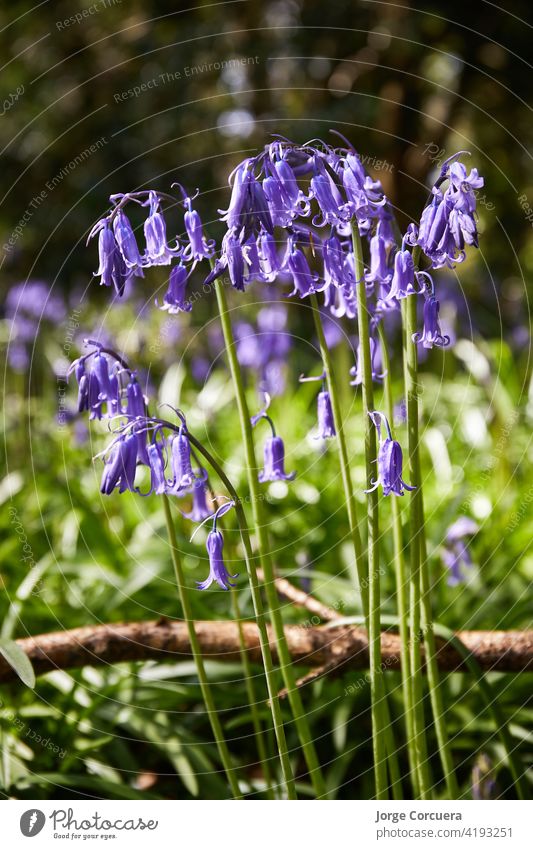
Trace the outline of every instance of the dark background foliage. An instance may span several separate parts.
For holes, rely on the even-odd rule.
[[[208,193],[225,185],[228,172],[245,149],[258,149],[273,132],[301,140],[336,129],[349,136],[399,204],[403,221],[419,214],[432,161],[460,148],[470,149],[487,182],[479,204],[486,266],[470,284],[489,330],[495,332],[502,311],[505,325],[526,308],[522,275],[533,265],[531,227],[518,197],[533,198],[528,152],[532,133],[529,111],[528,50],[531,38],[527,3],[516,2],[499,10],[490,2],[401,4],[370,2],[254,2],[201,3],[191,10],[170,10],[167,3],[105,2],[79,23],[64,23],[85,8],[82,3],[44,3],[32,11],[26,2],[3,6],[0,42],[5,64],[1,84],[6,98],[22,85],[25,91],[0,120],[0,141],[3,152],[0,244],[4,244],[28,208],[33,214],[13,250],[3,257],[1,277],[47,276],[65,287],[94,269],[94,256],[75,248],[111,193],[151,184],[165,189],[175,179]],[[101,146],[84,165],[73,168],[50,192],[46,187],[74,158],[101,139]],[[31,210],[31,200],[44,189],[48,194],[39,208]],[[217,63],[246,59],[239,68],[221,69]],[[210,211],[224,201],[220,194],[208,199]],[[138,96],[123,94],[143,84],[146,89]]]

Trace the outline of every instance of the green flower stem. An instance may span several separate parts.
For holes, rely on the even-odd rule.
[[[352,541],[364,616],[365,626],[368,633],[368,573],[365,568],[354,493],[341,409],[339,388],[334,378],[334,370],[331,354],[327,345],[316,295],[312,294],[308,297],[311,305],[332,407],[339,451],[339,459]],[[397,763],[397,755],[390,727],[388,704],[385,697],[382,704],[383,716],[383,728],[385,729],[389,764],[389,770],[395,798],[400,798],[399,793],[401,788],[398,782],[399,770]]]
[[[371,687],[373,695],[372,700],[373,743],[376,790],[376,799],[387,799],[386,752],[383,716],[384,694],[383,671],[381,663],[380,578],[379,555],[379,520],[378,489],[368,492],[367,502],[369,607],[368,624],[369,654]],[[357,297],[357,307],[359,342],[362,370],[362,392],[363,412],[365,420],[365,450],[367,487],[371,491],[373,475],[377,474],[376,465],[377,456],[376,431],[369,414],[374,408],[369,322],[364,275],[364,265],[361,242],[356,223],[352,225],[352,241],[354,254]]]
[[[268,753],[265,741],[264,732],[258,710],[252,670],[244,637],[237,590],[232,587],[231,592],[234,617],[238,627],[241,660],[243,668],[246,689],[250,710],[259,761],[262,768],[265,780],[265,792],[268,800],[275,800],[275,795],[272,788],[272,779]]]
[[[288,799],[296,799],[296,793],[294,779],[287,746],[280,703],[278,695],[277,678],[272,656],[266,620],[247,522],[241,501],[234,487],[222,468],[208,450],[189,431],[188,436],[191,443],[194,447],[206,460],[216,473],[235,503],[236,515],[245,551],[247,571],[257,625],[271,711],[278,750]]]
[[[419,489],[417,493],[417,517],[419,531],[418,536],[420,551],[420,587],[421,621],[424,643],[428,686],[439,752],[449,798],[454,799],[458,798],[459,789],[454,769],[445,720],[445,713],[441,689],[440,678],[436,655],[436,650],[430,594],[431,588],[428,564],[423,497],[420,474],[419,441],[417,432],[413,447],[418,473]],[[409,326],[405,341],[408,359],[414,375],[415,385],[418,386],[418,365],[417,346],[412,337],[417,330],[417,296],[413,295],[407,299],[408,303],[405,309]],[[413,259],[417,268],[421,251],[416,248],[413,252]],[[418,432],[418,398],[416,394],[416,420]]]
[[[396,579],[399,626],[401,645],[402,687],[405,715],[407,747],[411,778],[415,795],[418,795],[418,779],[414,746],[414,722],[410,672],[409,625],[409,601],[408,592],[409,586],[404,555],[401,512],[401,504],[397,497],[391,496],[394,559]],[[387,343],[382,322],[378,323],[378,331],[381,347],[385,411],[392,430],[393,429],[394,413],[392,385],[391,366]]]
[[[430,594],[430,579],[428,565],[423,499],[423,495],[421,487],[418,432],[413,445],[420,487],[416,497],[419,526],[421,624],[423,629],[428,685],[440,757],[448,794],[451,799],[457,798],[459,791],[451,754],[445,720],[445,713],[440,682],[440,678],[436,656],[436,650]],[[410,296],[405,310],[409,328],[405,340],[408,362],[413,371],[415,386],[418,386],[418,366],[417,347],[412,337],[417,330],[417,296]],[[416,247],[413,253],[413,261],[417,268],[421,250]],[[416,424],[418,429],[418,398],[415,392],[416,408]]]
[[[390,715],[388,710],[387,691],[385,680],[383,677],[384,703],[386,710],[386,715],[384,719],[385,724],[384,726],[386,750],[387,750],[387,763],[393,799],[397,801],[403,799],[403,795],[401,775],[398,761],[397,752],[398,747],[397,742],[394,736]]]
[[[257,477],[257,464],[251,424],[242,375],[236,352],[234,336],[223,283],[217,280],[215,287],[223,335],[238,408],[245,451],[248,482],[252,505],[252,511],[257,538],[258,558],[265,577],[265,589],[278,651],[280,667],[288,698],[311,781],[317,798],[326,798],[326,787],[299,691],[296,686],[290,653],[287,645],[279,602],[274,582],[274,570],[269,551],[269,545],[260,487]]]
[[[185,579],[168,497],[162,495],[166,523],[175,575],[184,619],[187,625],[188,633],[202,694],[220,757],[225,770],[232,793],[235,799],[243,799],[234,769],[232,765],[230,753],[227,746],[206,673],[199,642],[195,630],[194,621],[185,583]]]
[[[410,663],[412,686],[414,742],[418,776],[419,794],[422,799],[430,799],[432,782],[428,762],[423,701],[424,697],[421,663],[421,644],[422,638],[421,619],[421,536],[424,532],[421,505],[421,481],[419,452],[418,399],[418,360],[416,344],[412,342],[412,336],[417,330],[417,295],[411,295],[401,300],[401,304],[404,333],[404,376],[407,411],[409,463],[410,471],[410,484],[416,488],[410,495],[410,604],[411,612]]]
[[[353,546],[363,612],[366,618],[368,614],[368,575],[365,565],[359,523],[351,473],[338,389],[334,376],[332,357],[325,338],[318,301],[315,294],[310,294],[309,299],[311,306],[331,403],[337,437],[341,474],[345,497],[351,538]]]
[[[441,689],[440,675],[437,662],[437,651],[435,641],[434,627],[431,607],[429,577],[427,555],[424,545],[421,552],[421,589],[422,623],[423,628],[427,678],[439,752],[449,798],[455,801],[459,796],[459,788],[454,768],[445,719],[445,712]]]

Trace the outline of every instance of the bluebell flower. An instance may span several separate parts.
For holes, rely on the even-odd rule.
[[[136,270],[128,267],[121,253],[117,247],[115,251],[114,262],[112,274],[112,280],[115,290],[119,297],[123,297],[127,285],[134,276],[143,276],[142,273],[137,274]]]
[[[191,302],[186,299],[186,288],[189,274],[186,267],[181,262],[170,270],[168,288],[163,299],[163,303],[159,308],[172,314],[176,314],[180,312],[190,312],[192,308]]]
[[[283,440],[280,436],[274,435],[266,439],[264,446],[264,467],[259,473],[258,478],[260,482],[264,482],[284,480],[289,481],[295,478],[295,472],[290,473],[286,473],[284,464],[285,458],[285,452]]]
[[[344,287],[329,286],[325,289],[324,296],[324,305],[335,318],[339,318],[346,317],[350,319],[355,319],[357,315],[357,305],[355,289],[351,291]]]
[[[352,213],[352,206],[345,202],[338,188],[319,159],[317,159],[318,171],[310,180],[310,195],[315,198],[322,215],[313,217],[313,224],[319,228],[327,224],[342,228],[351,217]]]
[[[249,206],[245,223],[246,230],[250,233],[257,233],[263,230],[270,233],[273,233],[273,224],[270,212],[269,204],[261,183],[254,178],[252,178],[249,184]]]
[[[310,205],[308,200],[299,188],[295,173],[283,150],[276,143],[268,147],[269,156],[267,168],[267,174],[262,183],[263,188],[268,204],[272,222],[275,226],[288,227],[296,217],[310,215]]]
[[[290,226],[295,216],[291,205],[287,201],[283,193],[280,181],[276,177],[269,175],[263,181],[263,189],[268,205],[271,219],[273,226],[286,227]]]
[[[228,230],[223,238],[222,243],[221,255],[217,260],[213,269],[203,283],[209,284],[219,277],[227,269],[229,273],[231,283],[238,291],[244,291],[245,287],[245,262],[243,252],[243,246],[240,240],[237,236],[235,230]]]
[[[105,401],[116,398],[116,389],[114,396],[110,380],[109,369],[109,364],[107,359],[100,351],[96,351],[91,361],[91,372],[95,375],[99,388],[99,400]]]
[[[146,413],[146,400],[141,389],[134,372],[130,372],[130,379],[126,387],[126,407],[125,411],[129,418],[145,417]]]
[[[254,160],[247,159],[229,176],[233,183],[232,193],[228,210],[220,210],[223,214],[222,220],[227,222],[228,229],[238,232],[242,230],[245,238],[252,234],[257,234],[262,229],[268,232],[273,232],[273,224],[267,196],[262,185],[255,177],[253,171]]]
[[[100,276],[100,285],[111,286],[114,281],[113,273],[115,268],[116,256],[118,249],[113,231],[111,225],[106,222],[101,228],[99,234],[98,248],[99,256],[99,266],[94,276]]]
[[[379,181],[374,181],[366,172],[357,154],[353,150],[346,152],[344,156],[340,157],[339,170],[348,201],[357,220],[359,231],[361,235],[368,233],[372,225],[372,221],[379,214],[378,209],[386,204],[386,199]]]
[[[181,254],[182,250],[176,240],[176,245],[173,249],[167,244],[166,227],[166,223],[160,208],[160,199],[155,191],[150,191],[148,199],[143,205],[150,205],[150,213],[144,224],[144,231],[146,242],[146,251],[143,258],[144,265],[167,265],[171,263],[173,259]]]
[[[317,401],[317,413],[319,433],[319,438],[326,439],[335,437],[336,433],[330,395],[327,390],[323,390],[318,394]]]
[[[83,412],[88,411],[90,420],[96,419],[100,420],[103,414],[102,407],[102,402],[100,398],[100,387],[96,375],[91,371],[87,374],[82,364],[76,370],[76,374],[78,382],[78,395],[77,406],[78,412]]]
[[[117,486],[121,494],[127,490],[135,491],[135,481],[137,454],[137,440],[133,434],[129,434],[120,437],[114,441],[105,462],[100,489],[103,494],[110,495]]]
[[[192,508],[190,512],[184,514],[185,518],[197,523],[203,522],[208,518],[213,515],[213,510],[208,507],[207,500],[207,473],[202,469],[197,476],[192,487]]]
[[[119,391],[118,385],[110,380],[109,363],[99,347],[85,356],[79,358],[72,363],[67,373],[67,377],[74,372],[78,383],[78,412],[88,411],[91,420],[96,419],[100,420],[104,414],[103,407],[107,402],[107,415],[112,415],[116,413],[116,402],[118,401]],[[88,371],[86,367],[88,363]]]
[[[315,377],[310,377],[300,376],[299,381],[301,383],[320,381],[322,382],[322,388],[317,397],[318,438],[325,439],[332,438],[336,436],[331,399],[330,395],[326,388],[325,381],[326,377],[325,372],[320,375]]]
[[[199,213],[192,208],[191,198],[187,197],[185,199],[186,211],[184,215],[184,223],[189,241],[189,245],[185,249],[183,256],[186,261],[193,260],[195,263],[204,259],[208,259],[212,257],[214,253],[215,241],[207,239],[204,234],[202,222]]]
[[[182,427],[179,433],[174,436],[171,443],[171,463],[172,477],[167,490],[168,494],[183,495],[193,485],[195,478],[191,462],[191,450],[190,443],[185,428]]]
[[[422,343],[425,348],[432,348],[433,346],[444,347],[450,343],[450,337],[442,334],[439,322],[439,302],[431,293],[425,300],[423,314],[423,331],[413,334],[413,340],[417,343]]]
[[[472,559],[468,550],[466,539],[476,534],[479,529],[476,523],[467,517],[463,516],[458,519],[448,528],[445,539],[445,545],[441,551],[442,560],[448,571],[448,586],[455,586],[465,581],[468,570],[472,567]]]
[[[380,219],[375,233],[371,238],[369,243],[370,259],[370,266],[368,270],[365,274],[365,279],[367,283],[373,283],[377,288],[376,293],[378,308],[382,310],[396,309],[397,305],[394,300],[389,298],[393,271],[391,264],[391,257],[393,252],[388,250],[390,244],[387,240],[385,233],[385,226]]]
[[[288,161],[282,157],[274,162],[274,172],[279,182],[282,193],[287,203],[293,211],[297,211],[297,206],[303,198],[303,194],[300,189],[294,172]]]
[[[275,280],[281,269],[281,263],[279,258],[275,239],[272,234],[262,230],[257,238],[256,243],[260,272],[264,281],[271,282]]]
[[[378,476],[376,481],[371,483],[371,487],[366,492],[371,492],[381,485],[383,490],[383,495],[387,496],[392,493],[399,496],[403,496],[405,490],[412,490],[416,488],[409,485],[402,479],[403,465],[403,457],[401,448],[398,442],[392,438],[390,427],[387,418],[381,413],[373,410],[369,415],[378,433],[379,442],[377,462],[378,470]],[[382,435],[381,424],[385,424],[386,435]]]
[[[246,158],[230,175],[229,181],[232,186],[232,191],[229,205],[227,210],[218,210],[222,215],[221,220],[226,222],[229,230],[239,231],[244,225],[246,208],[248,201],[248,189],[250,182],[253,178],[252,170],[253,166],[253,160]]]
[[[343,290],[347,293],[354,292],[355,276],[352,265],[350,263],[350,250],[345,250],[338,236],[333,234],[322,242],[322,252],[324,272],[325,289],[332,285]]]
[[[214,581],[224,590],[228,590],[235,585],[230,580],[230,578],[235,579],[238,575],[231,575],[226,568],[223,558],[223,545],[224,543],[222,533],[218,530],[213,530],[208,533],[206,544],[209,560],[210,569],[208,577],[202,582],[197,582],[197,586],[199,590],[205,590],[209,588]]]
[[[153,493],[158,494],[164,494],[167,490],[167,482],[165,476],[165,464],[164,447],[161,441],[156,438],[150,442],[147,448],[148,464],[150,468],[151,476],[151,480],[149,494]]]
[[[256,237],[251,234],[242,244],[242,254],[245,265],[245,271],[244,282],[245,286],[254,281],[268,282],[262,271],[258,245]]]
[[[450,183],[455,192],[454,197],[454,205],[457,210],[467,213],[471,213],[475,212],[476,206],[476,191],[484,186],[484,180],[479,174],[477,168],[473,168],[468,175],[466,168],[463,163],[456,161],[450,164],[449,169],[446,173]]]
[[[476,191],[484,185],[484,181],[475,168],[468,175],[464,165],[451,157],[443,165],[439,178],[432,191],[432,201],[423,210],[419,228],[418,243],[435,268],[463,261],[465,257],[465,245],[478,246],[478,237],[475,217],[476,207]],[[447,180],[448,186],[443,193],[440,185]]]
[[[264,467],[259,473],[258,478],[260,482],[274,481],[279,480],[292,480],[295,476],[295,472],[287,474],[284,467],[284,458],[285,452],[283,440],[276,434],[276,430],[273,422],[267,411],[270,405],[271,399],[269,393],[264,392],[265,402],[264,406],[258,413],[251,417],[251,423],[253,428],[263,419],[267,421],[271,429],[272,435],[265,441],[264,448]]]
[[[406,297],[411,294],[419,294],[420,290],[415,287],[415,270],[411,252],[406,249],[402,249],[396,252],[394,259],[394,271],[392,277],[390,288],[385,300],[389,301],[394,298],[401,299]]]
[[[217,523],[218,519],[234,506],[234,502],[230,501],[218,507],[213,516],[213,520],[212,528],[207,537],[206,545],[209,558],[210,569],[209,574],[206,580],[202,582],[197,582],[198,589],[205,590],[209,588],[214,581],[224,590],[229,590],[230,587],[234,586],[229,579],[237,578],[238,574],[230,575],[225,566],[223,558],[223,537],[221,533],[217,528]]]
[[[89,233],[88,242],[97,234],[99,235],[98,247],[99,255],[99,267],[93,276],[100,276],[100,285],[114,286],[116,293],[121,297],[124,293],[126,285],[135,272],[134,268],[127,266],[121,253],[112,228],[111,217],[99,220]]]
[[[385,240],[378,229],[375,235],[370,238],[370,267],[368,271],[365,275],[365,279],[369,282],[388,283],[392,277],[392,270],[389,264],[387,254],[387,246]]]
[[[318,280],[318,274],[311,272],[308,262],[302,250],[296,246],[296,242],[292,236],[290,236],[285,260],[285,268],[292,278],[294,287],[290,295],[292,297],[297,294],[302,298],[316,291],[316,284]]]
[[[113,218],[113,229],[117,245],[127,267],[137,276],[143,277],[142,264],[142,260],[137,243],[130,221],[122,209],[118,209]]]
[[[93,350],[75,360],[67,370],[67,379],[74,372],[78,383],[78,412],[89,411],[91,419],[100,419],[105,415],[109,417],[125,412],[129,417],[145,416],[145,402],[135,374],[125,367],[124,362],[117,353],[93,340],[86,340],[86,344],[92,344],[96,346]],[[123,409],[122,402],[124,392],[121,378],[128,374],[129,381],[125,391],[127,408]]]

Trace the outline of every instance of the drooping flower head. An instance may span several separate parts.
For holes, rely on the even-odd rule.
[[[450,337],[442,333],[439,320],[439,311],[440,307],[439,302],[432,294],[428,294],[425,299],[423,313],[423,331],[413,334],[413,341],[422,344],[424,348],[430,349],[434,346],[441,347],[446,347],[450,342]]]
[[[334,438],[336,435],[331,399],[329,392],[326,387],[325,380],[326,376],[325,373],[317,377],[306,377],[302,375],[298,378],[301,383],[305,382],[322,381],[322,388],[317,397],[317,410],[318,432],[317,438],[322,439]]]
[[[317,412],[319,432],[318,436],[322,439],[328,439],[336,436],[331,400],[329,392],[324,388],[318,395],[317,400]]]
[[[117,486],[120,494],[126,491],[135,491],[135,480],[137,456],[137,441],[134,434],[130,433],[116,439],[110,449],[104,467],[100,489],[103,494],[110,495]]]
[[[121,297],[124,293],[126,285],[135,274],[135,269],[127,266],[113,231],[111,215],[97,222],[90,232],[87,241],[91,240],[97,233],[99,237],[98,242],[99,264],[98,268],[94,275],[100,277],[100,284],[108,287],[113,286],[117,295]]]
[[[276,430],[273,422],[267,411],[270,405],[270,396],[265,392],[265,405],[258,413],[251,418],[252,427],[256,426],[258,422],[264,419],[269,423],[272,434],[265,442],[264,447],[264,468],[259,472],[258,478],[261,483],[265,482],[283,480],[293,480],[295,476],[295,472],[288,474],[285,471],[285,450],[282,438],[276,434]]]
[[[168,494],[180,495],[189,492],[196,479],[192,466],[191,455],[191,448],[186,428],[183,424],[176,435],[172,438],[171,445],[171,464],[172,476],[167,489]]]
[[[192,486],[192,508],[188,513],[184,513],[184,517],[196,523],[201,523],[214,514],[213,511],[207,504],[207,472],[203,469],[199,469],[196,474],[196,478]]]
[[[143,205],[149,205],[150,213],[144,224],[144,231],[146,242],[146,250],[143,259],[144,264],[152,266],[157,265],[169,265],[173,259],[181,255],[182,250],[177,241],[175,247],[170,247],[167,242],[166,227],[165,220],[160,207],[161,202],[158,194],[154,191],[150,191],[148,199]]]
[[[190,197],[184,187],[179,183],[173,183],[171,188],[178,188],[181,192],[185,209],[184,218],[184,226],[188,237],[189,243],[184,249],[182,253],[183,262],[193,262],[193,268],[199,262],[205,259],[209,259],[214,255],[215,240],[208,240],[204,234],[202,221],[199,212],[193,208],[192,204],[198,193],[198,189],[194,197]]]
[[[230,580],[238,577],[238,574],[231,575],[226,568],[223,558],[223,548],[224,542],[222,534],[217,528],[217,520],[231,509],[234,505],[234,501],[229,501],[217,509],[213,516],[213,523],[212,528],[207,537],[206,545],[209,558],[209,563],[210,569],[208,577],[203,582],[197,582],[198,589],[203,590],[207,589],[215,582],[224,590],[228,590],[235,585]]]
[[[286,473],[285,468],[285,450],[283,441],[281,436],[273,435],[267,438],[264,445],[264,467],[259,473],[258,478],[261,483],[282,480],[289,481],[295,478],[296,472]]]
[[[144,276],[142,269],[142,260],[133,229],[130,221],[123,209],[119,206],[115,214],[112,218],[112,224],[116,242],[127,268],[132,269],[136,276]]]
[[[465,245],[478,247],[478,236],[475,216],[476,210],[476,191],[484,185],[484,181],[475,167],[468,175],[465,166],[456,159],[467,152],[461,151],[444,162],[438,179],[432,190],[432,199],[422,212],[418,236],[418,243],[435,268],[464,261],[465,255]],[[446,189],[442,192],[441,185],[448,183]]]
[[[85,340],[85,344],[95,346],[91,351],[75,360],[67,370],[67,379],[74,372],[78,383],[78,412],[88,411],[90,419],[99,419],[114,416],[123,412],[139,415],[144,415],[144,397],[137,381],[135,372],[131,372],[120,355],[94,340]],[[126,408],[123,410],[123,400],[126,395]],[[124,387],[124,377],[129,383]]]
[[[170,270],[168,289],[163,299],[163,303],[160,307],[161,310],[166,311],[170,314],[176,314],[182,312],[190,312],[192,308],[192,304],[186,297],[186,289],[188,277],[188,273],[186,268],[181,262]]]
[[[416,488],[409,485],[402,479],[403,467],[403,457],[401,448],[398,442],[393,439],[388,421],[384,414],[373,410],[369,415],[378,433],[379,442],[377,462],[378,470],[378,475],[377,479],[366,492],[372,492],[381,484],[385,497],[392,493],[399,496],[403,496],[405,490],[412,490]],[[385,434],[381,431],[384,424]]]

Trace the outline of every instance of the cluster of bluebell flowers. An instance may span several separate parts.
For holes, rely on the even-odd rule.
[[[231,192],[227,209],[219,210],[224,229],[219,248],[206,234],[194,200],[180,184],[173,184],[176,196],[150,190],[111,195],[111,210],[93,226],[88,239],[98,237],[100,283],[122,295],[129,280],[142,277],[150,266],[169,266],[168,289],[156,306],[171,313],[190,312],[193,304],[187,288],[195,267],[207,261],[210,267],[203,276],[204,285],[215,284],[224,274],[234,289],[244,293],[254,281],[268,288],[276,280],[288,285],[284,297],[304,299],[315,294],[333,318],[357,325],[357,287],[365,287],[369,324],[372,379],[379,382],[384,376],[378,331],[385,317],[400,310],[402,300],[414,296],[420,304],[420,327],[412,340],[425,348],[444,347],[451,341],[441,327],[433,270],[464,261],[466,246],[477,246],[476,195],[484,180],[474,167],[469,173],[460,159],[465,151],[450,158],[443,165],[420,218],[401,233],[381,183],[369,176],[354,148],[343,137],[339,146],[318,139],[300,145],[278,136],[256,155],[243,159],[229,177]],[[91,418],[126,415],[127,423],[106,452],[102,492],[137,490],[134,476],[138,463],[150,467],[150,492],[174,495],[193,494],[193,507],[187,515],[199,523],[212,513],[207,505],[207,477],[203,468],[193,469],[185,422],[170,436],[159,420],[146,418],[146,405],[135,378],[112,353],[99,347],[72,365],[79,382],[79,410],[88,410]],[[273,362],[279,370],[290,346],[278,333],[287,320],[282,308],[264,307],[258,323],[262,338],[258,342],[247,326],[237,327],[238,355],[242,364],[256,369],[263,389],[271,390]],[[379,435],[377,474],[372,490],[381,485],[385,495],[400,495],[413,488],[402,479],[402,448],[392,436],[386,417],[377,411],[370,413]],[[285,471],[285,445],[267,412],[269,399],[252,421],[253,427],[264,418],[272,430],[264,445],[264,467],[259,473],[260,482],[293,480],[295,473]],[[323,441],[337,436],[331,400],[322,374],[322,387],[317,396],[318,435]],[[143,224],[144,246],[140,247],[127,212],[129,205],[148,210]],[[166,215],[177,210],[183,214],[180,234],[169,239]],[[356,387],[363,381],[359,339],[350,384]],[[220,570],[216,563],[222,549],[215,527],[211,539],[214,581]],[[363,272],[353,243],[360,240],[363,248]]]
[[[149,414],[148,401],[143,395],[136,378],[136,373],[130,369],[120,355],[92,340],[86,340],[93,348],[74,362],[69,371],[76,376],[78,384],[78,412],[88,411],[90,418],[108,418],[114,435],[110,443],[97,457],[104,460],[100,491],[109,496],[116,490],[120,493],[130,491],[143,496],[154,494],[181,497],[192,496],[191,510],[183,513],[184,517],[199,525],[213,517],[213,528],[206,539],[211,571],[206,581],[198,582],[199,589],[207,589],[214,580],[226,591],[231,585],[227,572],[222,557],[223,538],[215,523],[234,503],[213,507],[208,506],[209,484],[207,470],[203,468],[191,446],[185,415],[179,410],[174,410],[180,423],[176,425]],[[138,469],[143,466],[149,471],[149,485],[145,492],[138,481]],[[211,499],[216,505],[216,498],[211,494]]]
[[[193,268],[202,261],[215,260],[204,282],[212,283],[226,271],[232,286],[242,292],[253,282],[270,283],[279,278],[292,282],[291,296],[306,297],[313,292],[321,294],[325,306],[336,317],[356,318],[356,286],[365,285],[374,329],[387,311],[398,309],[401,300],[411,294],[424,295],[423,326],[416,340],[426,347],[447,344],[448,337],[439,330],[439,305],[429,270],[463,261],[467,244],[477,246],[476,191],[484,184],[475,167],[470,173],[459,159],[463,152],[444,162],[419,223],[413,222],[399,239],[392,206],[379,182],[369,177],[353,147],[335,147],[320,140],[300,145],[278,137],[254,157],[245,158],[230,175],[231,198],[227,209],[219,211],[226,230],[217,256],[214,241],[206,238],[201,219],[185,189],[177,183],[180,195],[175,197],[152,191],[111,195],[113,209],[93,226],[88,238],[99,235],[99,274],[102,285],[114,285],[120,295],[130,278],[143,275],[147,266],[176,264],[170,271],[169,287],[160,307],[172,311],[188,311],[192,308],[184,290]],[[144,223],[145,249],[141,252],[125,209],[129,203],[148,207],[149,213]],[[169,241],[162,203],[183,207],[183,235]],[[352,231],[354,227],[367,246],[368,258],[363,278],[356,279]],[[417,269],[413,249],[419,248],[430,262],[426,271]]]
[[[299,145],[278,137],[255,156],[244,159],[230,175],[231,194],[228,208],[219,212],[226,229],[217,255],[215,242],[206,237],[199,214],[192,206],[194,200],[179,183],[177,197],[149,191],[112,195],[113,209],[92,228],[89,238],[99,235],[100,283],[114,286],[121,295],[127,281],[152,265],[172,265],[168,288],[159,307],[170,312],[188,312],[192,308],[185,289],[195,265],[209,259],[214,264],[203,281],[209,285],[226,272],[233,288],[244,292],[253,281],[268,284],[278,279],[290,281],[292,289],[287,296],[305,298],[314,292],[322,297],[325,308],[336,318],[357,319],[357,286],[365,286],[370,317],[372,359],[378,355],[377,328],[386,313],[397,310],[402,299],[415,294],[423,299],[421,330],[413,338],[425,348],[447,345],[450,339],[440,328],[439,306],[430,270],[463,261],[467,244],[477,246],[476,192],[484,184],[475,167],[469,174],[458,153],[444,163],[419,222],[412,222],[400,238],[392,207],[379,181],[370,178],[355,150],[349,145],[337,147],[320,140]],[[144,225],[146,248],[141,251],[125,210],[129,203],[149,208]],[[171,202],[184,210],[182,236],[168,240],[163,208]],[[368,259],[362,279],[357,279],[352,234],[354,228],[367,246]],[[427,257],[428,267],[420,271],[414,249]],[[354,386],[361,382],[359,358],[352,372]],[[374,380],[380,378],[379,365],[373,369]]]

